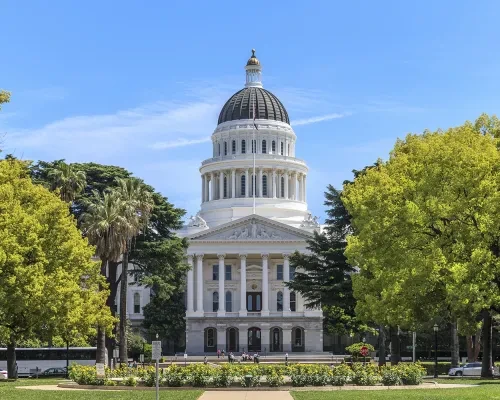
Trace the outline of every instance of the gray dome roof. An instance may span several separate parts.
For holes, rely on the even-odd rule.
[[[277,97],[270,92],[260,87],[247,87],[237,92],[226,102],[219,115],[218,124],[229,121],[245,119],[253,119],[253,104],[255,101],[255,107],[256,119],[274,120],[284,122],[288,124],[290,123],[287,111]]]

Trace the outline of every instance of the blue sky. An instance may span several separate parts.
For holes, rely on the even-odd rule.
[[[323,191],[328,183],[336,185],[353,176],[350,172],[387,156],[396,139],[408,133],[453,126],[476,118],[482,112],[497,113],[500,106],[500,54],[498,50],[500,2],[496,1],[297,1],[90,1],[81,2],[24,0],[3,0],[0,4],[1,37],[0,88],[12,91],[12,101],[0,111],[0,132],[4,133],[3,150],[25,159],[88,161],[124,166],[192,214],[197,211],[200,201],[201,182],[198,169],[202,160],[211,157],[211,145],[207,141],[216,125],[218,113],[227,98],[244,85],[244,65],[254,47],[263,66],[264,87],[278,95],[288,111],[298,137],[297,156],[309,162],[308,205],[314,214],[324,218]]]

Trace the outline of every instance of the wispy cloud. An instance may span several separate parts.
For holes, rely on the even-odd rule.
[[[203,143],[210,142],[212,138],[208,137],[204,137],[206,138],[196,139],[192,139],[192,140],[181,138],[183,139],[178,139],[173,141],[161,142],[157,142],[152,145],[151,148],[156,149],[164,149],[181,147],[193,145]]]
[[[351,113],[331,113],[333,114],[328,114],[302,119],[296,120],[291,122],[291,125],[294,126],[304,125],[316,123],[345,117],[351,115]]]

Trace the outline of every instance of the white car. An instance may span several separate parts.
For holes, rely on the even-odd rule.
[[[481,362],[471,362],[459,367],[451,368],[448,373],[449,376],[481,376],[481,372],[482,366]],[[499,371],[497,367],[492,367],[493,371],[493,375],[498,375]]]
[[[8,379],[8,374],[6,370],[0,369],[0,380],[7,379]]]

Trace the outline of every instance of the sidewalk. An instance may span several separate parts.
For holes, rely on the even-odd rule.
[[[206,391],[200,398],[199,400],[289,400],[293,399],[288,391],[221,391]]]

